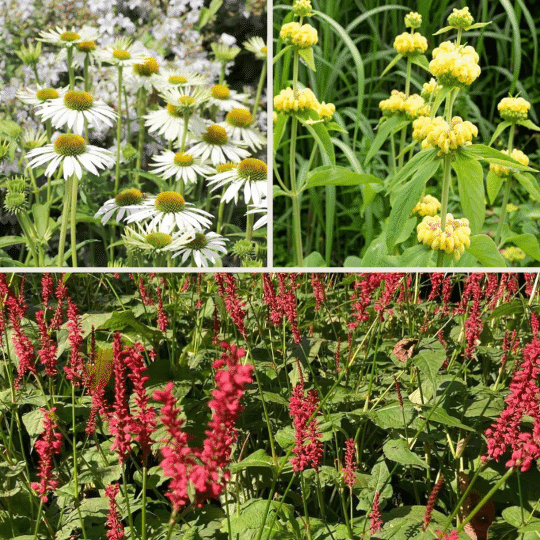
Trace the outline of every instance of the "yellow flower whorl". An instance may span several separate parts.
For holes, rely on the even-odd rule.
[[[530,110],[531,104],[523,98],[519,97],[515,98],[511,97],[505,97],[498,103],[498,109],[500,114],[503,119],[512,122],[521,121],[527,119],[528,111]]]
[[[443,87],[437,83],[437,81],[432,77],[429,82],[423,84],[423,89],[422,87],[421,95],[425,101],[429,101],[436,92],[440,91]]]
[[[311,16],[312,9],[312,5],[310,0],[295,0],[293,4],[293,12],[296,16],[303,17],[307,17]]]
[[[505,167],[501,165],[490,163],[490,170],[496,174],[501,177],[506,177],[511,173],[510,168]],[[518,149],[514,149],[510,155],[514,159],[526,166],[530,165],[528,156]],[[503,149],[502,153],[508,155],[508,151]]]
[[[301,49],[304,48],[308,48],[314,45],[318,42],[318,37],[317,30],[312,26],[308,24],[301,25],[297,22],[291,22],[283,25],[280,32],[280,36],[287,44],[296,46]]]
[[[274,97],[274,108],[278,111],[288,113],[302,111],[310,109],[316,109],[319,104],[313,92],[309,89],[298,90],[295,94],[292,89],[289,87],[282,90],[278,95]]]
[[[438,147],[442,153],[447,154],[471,143],[473,137],[478,136],[478,128],[468,121],[464,121],[458,116],[452,118],[452,122],[450,125],[441,117],[437,117],[432,120],[424,115],[413,122],[413,138],[421,143],[422,148],[434,147]]]
[[[427,195],[422,198],[422,200],[416,204],[412,211],[413,214],[417,214],[421,216],[435,216],[441,208],[441,204],[438,199],[430,195]]]
[[[330,120],[335,112],[335,104],[322,102],[318,104],[315,108],[321,120]]]
[[[410,13],[406,15],[404,19],[405,21],[405,26],[411,28],[415,29],[420,27],[422,23],[422,15],[416,12],[410,12]]]
[[[479,56],[472,46],[456,47],[454,43],[450,42],[442,42],[440,46],[433,50],[433,59],[429,65],[430,72],[436,77],[439,84],[449,87],[463,87],[471,84],[480,76],[481,69],[478,64]]]
[[[454,260],[458,261],[466,248],[470,246],[470,237],[471,231],[469,227],[469,221],[465,218],[455,220],[452,214],[447,214],[446,219],[446,226],[444,232],[441,229],[440,216],[426,216],[417,227],[417,233],[418,241],[435,251],[439,250],[444,251],[448,254],[453,256]]]
[[[508,261],[513,262],[520,261],[524,259],[526,255],[524,251],[520,248],[515,246],[511,246],[505,249],[499,251]]]
[[[465,30],[469,28],[473,23],[474,19],[470,13],[468,7],[461,9],[454,8],[452,13],[448,18],[448,24],[453,27],[457,29]]]
[[[406,57],[422,54],[426,51],[428,46],[426,38],[419,33],[415,32],[415,33],[404,32],[395,38],[394,45],[393,45],[399,54]]]
[[[407,98],[405,94],[396,90],[392,90],[390,98],[386,100],[382,100],[379,105],[384,117],[389,117],[398,114],[404,114],[408,119],[413,120],[421,116],[429,114],[429,108],[422,97],[417,94],[413,94]]]

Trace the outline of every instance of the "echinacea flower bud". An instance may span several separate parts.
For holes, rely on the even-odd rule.
[[[472,16],[469,11],[469,7],[464,7],[466,8],[460,9],[454,8],[452,13],[448,18],[448,24],[456,29],[461,30],[466,30],[473,24],[474,20]]]
[[[37,64],[41,53],[41,48],[42,46],[39,40],[35,46],[29,42],[26,48],[23,44],[18,51],[15,52],[22,62],[30,65]]]
[[[233,45],[227,45],[223,43],[211,43],[211,47],[216,59],[221,62],[229,62],[235,59],[235,58],[239,53],[241,49]]]
[[[311,16],[312,12],[312,5],[310,0],[295,0],[292,9],[295,16],[302,17],[307,17]]]
[[[417,214],[421,216],[435,216],[441,208],[441,204],[438,199],[430,195],[427,195],[422,198],[422,200],[416,204],[412,211],[413,214]]]
[[[440,216],[426,216],[423,220],[417,227],[417,233],[418,241],[435,251],[440,250],[452,255],[455,261],[459,260],[465,249],[470,246],[470,237],[471,231],[469,227],[469,222],[465,217],[459,220],[455,220],[452,214],[447,214],[445,231],[441,231]]]
[[[415,12],[410,12],[410,13],[406,15],[404,19],[405,21],[405,26],[411,28],[415,29],[420,27],[422,23],[422,17],[419,13]]]
[[[511,246],[499,251],[507,260],[511,262],[515,262],[520,261],[524,259],[526,255],[524,251],[520,248],[515,246]]]
[[[408,32],[405,32],[395,38],[394,47],[398,53],[405,57],[410,57],[422,54],[426,51],[428,46],[426,38],[419,33],[416,32],[412,34]]]
[[[282,90],[278,95],[274,97],[274,106],[277,111],[287,113],[303,111],[310,109],[316,109],[319,103],[312,91],[309,89],[298,90],[294,93],[291,87]]]
[[[429,65],[430,72],[436,77],[439,84],[448,87],[464,87],[469,85],[477,79],[480,74],[481,70],[478,64],[479,57],[473,47],[469,46],[457,46],[453,43],[448,41],[440,44],[440,46],[433,50],[433,59]]]
[[[15,215],[21,212],[26,209],[27,204],[26,197],[26,193],[10,193],[8,192],[5,197],[4,206],[7,212]]]
[[[519,122],[527,119],[528,111],[530,110],[531,104],[523,98],[519,97],[514,98],[512,97],[505,97],[498,103],[498,109],[501,116],[504,120],[512,122]]]
[[[510,175],[510,168],[505,167],[501,165],[490,163],[490,170],[500,177],[506,177]],[[529,158],[521,151],[515,148],[509,156],[526,166],[528,166],[529,162]],[[503,149],[502,153],[508,155],[508,151]]]

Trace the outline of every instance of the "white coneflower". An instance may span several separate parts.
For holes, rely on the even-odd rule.
[[[48,141],[46,133],[42,129],[24,128],[21,137],[21,144],[24,149],[28,151],[36,148],[44,146]]]
[[[49,163],[45,172],[45,176],[52,176],[59,166],[63,165],[63,175],[66,180],[74,173],[79,179],[82,177],[82,168],[86,169],[95,175],[99,175],[98,168],[103,169],[114,166],[114,158],[111,152],[91,145],[87,145],[84,138],[76,134],[63,134],[56,139],[53,144],[49,144],[43,147],[32,150],[28,152],[27,157],[30,161],[29,166],[33,168]]]
[[[235,58],[239,53],[241,49],[233,44],[217,43],[211,43],[211,47],[216,59],[218,61],[227,63],[235,59]]]
[[[210,89],[211,95],[209,101],[209,105],[216,105],[220,110],[229,111],[235,108],[240,108],[244,107],[244,102],[250,97],[246,94],[242,94],[230,89],[225,84],[216,84]]]
[[[150,165],[154,168],[153,173],[160,175],[163,179],[168,179],[174,176],[177,181],[183,181],[186,183],[196,183],[198,176],[207,176],[213,173],[213,169],[202,163],[200,159],[195,159],[192,155],[186,152],[174,152],[170,150],[165,150],[162,154],[152,158],[158,165]]]
[[[90,93],[80,90],[73,90],[65,93],[64,97],[60,97],[48,101],[44,103],[37,108],[36,112],[44,120],[50,119],[53,126],[59,128],[67,124],[68,128],[79,134],[84,133],[84,120],[86,119],[91,126],[101,129],[103,124],[112,127],[113,121],[117,117],[116,112],[103,101],[94,99]]]
[[[44,104],[46,102],[62,97],[67,92],[67,88],[54,89],[54,88],[43,87],[40,85],[36,85],[36,87],[29,87],[22,90],[18,90],[16,93],[16,97],[24,103],[35,106]]]
[[[210,98],[210,92],[207,88],[193,87],[182,87],[178,86],[174,87],[163,88],[160,92],[161,97],[169,104],[173,106],[178,107],[181,111],[191,113],[197,109]]]
[[[137,63],[145,62],[144,61],[147,55],[143,45],[139,42],[134,42],[128,38],[117,38],[113,44],[97,52],[96,57],[103,62],[116,65],[131,66]]]
[[[263,227],[267,225],[268,221],[268,200],[266,197],[261,200],[259,204],[250,204],[248,207],[251,209],[246,212],[246,215],[251,214],[264,214],[253,224],[253,231]]]
[[[158,74],[153,76],[152,81],[156,89],[161,90],[165,88],[192,86],[198,86],[207,84],[208,79],[194,72],[182,69],[161,68]]]
[[[153,77],[159,73],[159,65],[156,59],[150,56],[145,56],[143,61],[133,64],[131,73],[128,72],[125,82],[126,82],[127,86],[135,90],[144,87],[147,92],[151,92],[153,89]]]
[[[229,136],[233,142],[245,143],[250,149],[257,150],[266,144],[266,138],[256,129],[252,127],[253,119],[250,111],[242,108],[235,108],[228,112],[224,121],[219,124],[225,128]]]
[[[41,41],[65,47],[74,45],[78,43],[85,42],[96,41],[100,36],[99,32],[94,28],[85,26],[78,31],[68,30],[64,27],[56,27],[56,29],[52,30],[41,31],[38,40]]]
[[[140,222],[146,219],[151,219],[149,227],[158,226],[171,230],[176,226],[180,230],[200,231],[210,226],[212,215],[205,211],[194,207],[193,203],[187,203],[182,195],[176,192],[169,191],[165,191],[154,197],[150,197],[144,201],[139,210],[126,218],[127,223]]]
[[[163,136],[169,141],[174,141],[181,138],[184,130],[184,113],[181,108],[167,103],[166,107],[151,112],[143,117],[145,120],[145,125],[150,133],[155,132]],[[200,135],[206,130],[206,125],[203,119],[195,114],[189,115],[187,142],[191,141],[193,136]]]
[[[98,53],[98,49],[96,49],[96,42],[92,40],[87,41],[83,41],[75,43],[73,51],[73,65],[83,68],[87,55],[89,60],[89,65],[94,65],[99,60]],[[65,49],[62,49],[58,55],[58,61],[67,61],[67,54]]]
[[[194,232],[190,230],[176,231],[171,231],[171,229],[161,224],[153,224],[141,225],[137,223],[135,226],[126,226],[123,232],[122,238],[126,247],[151,252],[154,254],[177,252],[181,247],[194,238]]]
[[[222,197],[222,202],[228,202],[233,199],[238,203],[239,193],[243,188],[244,194],[244,199],[246,204],[251,202],[256,205],[260,204],[263,199],[267,197],[267,164],[260,160],[253,158],[248,158],[242,160],[236,167],[208,178],[208,185],[212,187],[211,192],[221,187],[226,187]]]
[[[254,54],[258,59],[265,60],[267,59],[267,47],[264,40],[260,37],[256,36],[251,38],[242,44],[246,49]]]
[[[115,198],[110,199],[103,204],[94,217],[97,218],[101,216],[101,220],[102,224],[106,224],[114,215],[117,222],[137,211],[144,201],[144,196],[138,189],[132,188],[122,190]]]
[[[196,232],[194,238],[186,244],[181,247],[172,257],[182,256],[181,263],[185,263],[188,259],[191,256],[198,267],[208,267],[209,263],[214,264],[222,255],[227,253],[225,246],[227,239],[214,232]]]
[[[210,160],[214,166],[229,161],[237,162],[249,156],[249,151],[230,143],[227,132],[222,126],[216,124],[208,127],[205,132],[201,136],[201,141],[189,149],[189,153],[195,157],[199,157],[203,160]]]

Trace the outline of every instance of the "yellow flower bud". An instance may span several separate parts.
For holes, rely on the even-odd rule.
[[[499,251],[508,261],[513,262],[520,261],[524,259],[526,255],[524,251],[518,247],[514,246],[511,246],[505,249]]]
[[[304,48],[308,48],[317,43],[318,39],[317,30],[309,24],[305,24],[301,26],[298,22],[291,22],[283,25],[280,32],[280,36],[287,44],[292,45],[300,49]]]
[[[502,99],[498,105],[498,109],[500,114],[503,119],[512,122],[522,121],[526,119],[531,106],[529,102],[520,97],[515,98],[511,97],[507,97]]]
[[[394,47],[400,55],[407,57],[410,56],[415,56],[419,54],[423,54],[427,49],[428,44],[426,38],[420,34],[415,32],[413,34],[405,32],[395,38]]]
[[[311,16],[312,9],[312,5],[310,0],[295,0],[293,7],[293,12],[296,16],[303,17],[307,17]]]
[[[405,26],[411,28],[415,29],[420,27],[422,23],[422,17],[419,13],[415,12],[411,12],[405,16]]]
[[[335,112],[335,105],[331,103],[326,104],[325,102],[322,102],[315,108],[321,120],[330,120]]]
[[[433,59],[429,65],[430,72],[436,77],[439,84],[449,87],[463,87],[472,84],[480,74],[481,70],[478,64],[479,57],[473,47],[469,46],[461,47],[456,47],[452,42],[442,42],[440,46],[433,51]]]
[[[298,90],[295,94],[292,89],[289,87],[279,92],[281,93],[274,97],[274,108],[278,111],[288,113],[302,111],[310,109],[316,109],[319,104],[318,101],[313,93],[310,89]]]
[[[469,8],[467,7],[460,10],[454,8],[452,14],[448,18],[448,24],[453,27],[457,29],[465,30],[469,28],[473,24],[474,20],[472,16],[469,12]]]
[[[413,214],[417,214],[421,216],[435,216],[440,209],[441,208],[441,204],[438,199],[430,195],[427,195],[422,198],[422,200],[416,204],[412,211]]]
[[[446,219],[446,226],[444,231],[441,230],[440,221],[440,216],[426,216],[423,220],[417,227],[417,235],[418,241],[436,251],[439,250],[444,251],[448,254],[453,256],[454,260],[458,260],[464,252],[466,247],[470,247],[470,234],[469,221],[465,218],[458,220],[454,219],[453,214],[447,214]]]

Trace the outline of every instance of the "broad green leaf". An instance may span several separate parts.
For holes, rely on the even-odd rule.
[[[529,171],[536,172],[533,168],[526,166],[507,155],[497,150],[485,145],[479,144],[473,144],[465,147],[466,154],[472,157],[507,167],[511,169],[525,170]]]
[[[237,472],[245,469],[251,467],[256,467],[273,468],[274,466],[272,459],[272,457],[268,455],[264,449],[258,449],[238,463],[234,463],[230,465],[231,472]]]
[[[439,35],[443,33],[445,33],[452,30],[455,30],[453,26],[447,26],[440,29],[436,32],[431,35]]]
[[[525,234],[514,236],[506,239],[506,243],[511,243],[522,249],[527,255],[531,256],[534,260],[540,261],[540,246],[537,238],[533,234]]]
[[[469,220],[470,224],[471,232],[475,234],[480,232],[485,219],[484,185],[483,178],[483,171],[482,167],[478,161],[472,159],[455,161],[451,164],[457,175],[460,200],[464,216]]]
[[[300,57],[304,60],[306,64],[311,70],[315,72],[316,70],[314,59],[313,49],[312,47],[308,47],[308,48],[299,49],[298,53],[299,53]]]
[[[472,428],[462,423],[456,418],[450,415],[445,411],[438,407],[434,409],[425,408],[423,415],[427,418],[429,416],[429,422],[433,422],[442,424],[451,427],[456,427],[465,430],[469,431],[473,431]]]
[[[345,259],[343,267],[361,267],[362,265],[362,260],[360,257],[356,256],[349,256]]]
[[[43,430],[43,412],[39,409],[35,409],[31,411],[22,415],[22,420],[27,432],[30,437],[32,447]]]
[[[506,263],[504,257],[499,252],[492,238],[484,234],[479,234],[470,237],[471,245],[465,250],[470,254],[480,261],[481,264],[486,267],[505,267]]]
[[[435,252],[422,244],[418,244],[404,251],[400,260],[400,266],[405,267],[420,268],[427,267],[431,267],[435,265]]]
[[[380,78],[384,77],[385,74],[396,65],[398,61],[402,58],[403,58],[402,55],[399,54],[398,53],[386,67],[380,75]]]
[[[517,173],[517,172],[512,175],[530,195],[538,202],[540,202],[540,191],[537,180],[532,174],[528,173]]]
[[[386,189],[387,193],[392,192],[395,188],[396,185],[402,183],[415,173],[416,173],[421,166],[434,161],[440,162],[440,160],[437,156],[437,150],[433,148],[429,148],[420,151],[410,160],[403,167],[394,178],[391,179]]]
[[[531,120],[528,119],[526,120],[519,121],[516,123],[527,128],[528,129],[536,131],[540,131],[540,127],[534,124]]]
[[[423,55],[418,55],[411,57],[411,62],[416,65],[420,66],[422,68],[426,71],[429,71],[429,62],[426,56],[422,54]]]
[[[486,180],[486,188],[488,197],[491,204],[494,202],[498,194],[505,179],[490,170],[487,175]]]
[[[412,420],[413,414],[412,407],[405,405],[403,411],[398,403],[393,403],[393,404],[385,406],[379,409],[369,412],[368,417],[378,426],[383,429],[396,429],[403,428],[404,417],[407,424]]]
[[[402,465],[409,465],[429,469],[429,467],[426,462],[421,459],[409,449],[405,440],[401,439],[390,439],[383,446],[383,451],[386,458]]]
[[[310,188],[330,185],[351,186],[372,183],[382,183],[384,181],[371,174],[359,174],[347,168],[339,166],[334,167],[323,165],[309,172],[305,188]]]
[[[468,31],[479,28],[482,28],[492,23],[489,21],[487,22],[478,22],[473,24],[464,30],[467,31]]]
[[[522,509],[518,506],[511,506],[502,510],[502,516],[505,521],[513,526],[517,528],[522,525]],[[526,517],[529,512],[525,512]]]
[[[274,151],[277,151],[281,141],[289,115],[282,113],[278,113],[276,122],[273,126],[273,145]]]
[[[119,331],[132,330],[148,341],[153,342],[159,341],[163,336],[162,332],[156,329],[154,329],[140,322],[135,316],[131,310],[126,310],[124,311],[114,311],[111,315],[101,326],[102,329],[108,329],[112,331]]]
[[[423,349],[413,358],[413,362],[428,379],[431,383],[433,388],[433,395],[435,395],[438,387],[437,375],[438,375],[440,368],[446,360],[446,352],[442,346],[438,346],[434,349]]]
[[[5,236],[0,238],[0,248],[3,248],[18,244],[26,244],[26,240],[24,237],[16,236]]]
[[[369,150],[364,162],[365,167],[377,153],[386,140],[387,140],[391,133],[395,133],[410,124],[410,120],[405,120],[397,115],[385,120],[379,126],[376,137],[372,142]]]
[[[315,251],[305,257],[303,261],[303,267],[323,267],[327,266],[323,257],[319,252]]]
[[[512,122],[506,121],[502,121],[497,127],[489,143],[489,146],[491,146],[495,140],[499,137],[504,130],[512,125]]]
[[[386,240],[388,251],[392,249],[403,227],[410,216],[411,212],[420,199],[425,186],[428,180],[433,177],[440,165],[440,160],[430,161],[419,167],[415,176],[412,180],[402,187],[396,195],[390,214],[386,230]]]

